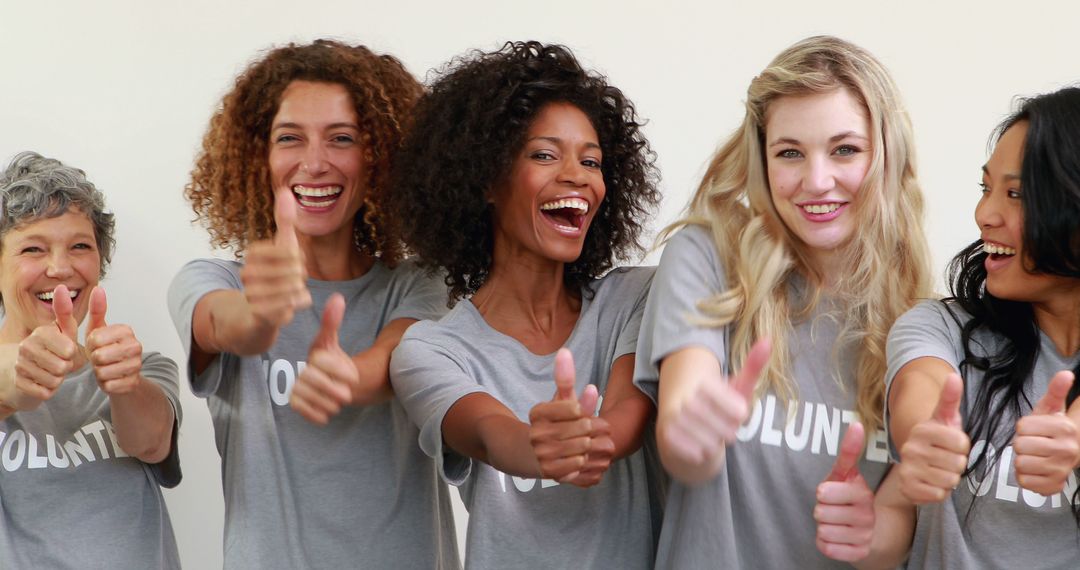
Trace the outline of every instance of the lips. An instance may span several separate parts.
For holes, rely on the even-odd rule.
[[[819,201],[815,202],[808,202],[797,204],[798,210],[804,218],[812,222],[827,222],[835,219],[841,215],[847,208],[849,202],[825,201]]]
[[[48,290],[36,293],[35,297],[46,304],[51,305],[53,301],[54,294],[54,290]],[[69,287],[69,296],[73,301],[77,298],[81,291],[80,289]]]
[[[568,197],[552,200],[541,204],[539,208],[542,217],[561,233],[569,235],[578,235],[582,232],[590,207],[587,201],[578,197]]]
[[[319,186],[298,184],[291,187],[293,193],[301,207],[307,210],[326,210],[332,208],[340,197],[343,191],[343,187],[339,185],[321,185]]]

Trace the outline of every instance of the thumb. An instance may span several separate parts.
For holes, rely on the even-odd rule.
[[[556,387],[556,391],[553,400],[566,400],[575,398],[574,390],[576,383],[576,374],[572,354],[570,350],[564,347],[559,349],[555,356],[554,371],[554,376]]]
[[[89,336],[91,332],[106,325],[105,317],[107,309],[107,301],[104,289],[100,287],[94,287],[90,294],[87,326],[86,335]]]
[[[598,390],[596,386],[592,384],[588,384],[585,388],[579,400],[581,411],[583,417],[591,417],[595,415],[597,405],[599,398]]]
[[[831,471],[825,481],[833,481],[842,482],[846,481],[854,474],[858,474],[857,463],[865,442],[865,432],[862,424],[857,421],[850,424],[840,445],[838,456]]]
[[[278,246],[294,248],[298,247],[294,224],[297,216],[296,209],[296,202],[291,190],[283,188],[275,191],[274,208],[274,218],[276,229],[274,241]]]
[[[1032,414],[1052,414],[1064,412],[1065,409],[1066,399],[1074,381],[1074,377],[1072,371],[1062,370],[1055,374],[1052,378],[1045,394],[1033,408]]]
[[[962,398],[964,386],[961,377],[956,373],[952,373],[947,376],[936,407],[931,418],[950,427],[960,428],[961,423],[960,414],[959,410]]]
[[[330,296],[324,308],[320,329],[312,344],[312,348],[332,348],[339,347],[338,333],[341,325],[346,304],[343,296],[339,293],[335,293]]]
[[[731,379],[731,385],[749,401],[752,399],[754,390],[760,376],[768,362],[771,352],[771,341],[765,337],[755,342],[747,356],[740,371]]]
[[[77,333],[78,325],[73,316],[73,305],[68,288],[61,284],[54,289],[52,305],[55,317],[55,321],[62,334],[74,340],[77,338]]]

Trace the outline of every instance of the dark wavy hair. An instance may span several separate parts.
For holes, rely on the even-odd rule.
[[[507,42],[500,50],[488,53],[474,51],[452,60],[439,72],[428,93],[415,108],[411,128],[395,161],[392,191],[389,198],[394,219],[403,221],[400,234],[424,267],[445,271],[451,303],[478,290],[488,278],[493,260],[493,219],[488,200],[500,180],[508,175],[513,159],[523,146],[529,125],[547,103],[564,102],[576,106],[588,117],[599,138],[606,195],[588,231],[581,256],[565,268],[565,285],[589,295],[588,283],[611,268],[616,260],[624,260],[640,249],[641,224],[659,202],[655,156],[640,130],[642,125],[631,102],[602,76],[584,70],[567,47],[533,42]]]
[[[399,238],[390,231],[392,224],[384,223],[383,202],[389,179],[390,161],[402,138],[406,117],[422,93],[422,87],[397,59],[388,55],[378,55],[362,45],[353,46],[330,40],[317,40],[307,45],[290,44],[271,50],[241,73],[212,118],[185,192],[197,217],[208,228],[214,247],[233,249],[239,256],[249,242],[270,237],[274,231],[273,198],[267,157],[271,123],[279,108],[282,94],[291,82],[299,80],[339,84],[349,93],[357,115],[363,144],[369,153],[367,195],[354,220],[354,234],[357,249],[391,264],[400,257],[401,247]]]
[[[961,325],[965,356],[960,371],[977,370],[984,374],[965,426],[973,441],[984,439],[1000,450],[1015,436],[1015,425],[1003,425],[1002,417],[1020,418],[1034,406],[1023,391],[1031,380],[1040,348],[1040,333],[1031,304],[997,298],[986,290],[985,254],[982,240],[977,240],[952,259],[948,269],[951,297],[942,301]],[[1070,87],[1052,93],[1022,100],[1018,110],[999,125],[992,138],[996,141],[1011,127],[1024,120],[1028,123],[1020,177],[1024,223],[1023,236],[1024,264],[1031,271],[1080,279],[1080,88]],[[1003,341],[997,354],[982,357],[973,350],[979,343],[974,337],[980,331],[988,331]],[[965,475],[983,471],[989,462],[999,460],[1001,455],[991,458],[985,446]],[[1073,515],[1080,527],[1079,487],[1071,500]],[[952,310],[953,303],[970,314],[972,318],[964,323]],[[1069,405],[1080,395],[1080,382],[1074,382],[1067,399]],[[1073,372],[1080,378],[1079,364]]]

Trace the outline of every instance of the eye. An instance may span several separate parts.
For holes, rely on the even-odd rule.
[[[1009,189],[1006,194],[1009,198],[1018,200],[1022,198],[1022,195],[1020,191],[1016,189]]]
[[[990,190],[987,184],[981,181],[978,185],[980,192],[980,193],[985,194],[989,192]]]
[[[37,246],[26,246],[20,250],[20,254],[31,254],[42,253],[45,251],[41,247]]]
[[[293,134],[281,134],[274,139],[274,142],[278,144],[285,144],[295,142],[300,138]]]
[[[552,161],[557,159],[554,154],[548,151],[536,151],[529,156],[535,160],[544,161]]]
[[[861,149],[852,145],[842,145],[835,150],[834,154],[841,156],[851,156],[863,151]]]
[[[346,145],[351,144],[355,141],[354,137],[350,135],[346,134],[340,134],[332,137],[331,140],[334,143]]]
[[[73,249],[91,250],[95,250],[94,245],[84,242],[80,242],[72,246]]]
[[[776,157],[784,159],[796,159],[801,157],[802,153],[797,150],[793,149],[784,149],[779,151],[776,155]]]
[[[601,168],[601,163],[599,160],[591,158],[587,158],[580,163],[588,168],[597,169]]]

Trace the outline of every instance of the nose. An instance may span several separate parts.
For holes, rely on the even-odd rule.
[[[318,176],[325,173],[328,169],[328,163],[325,149],[322,143],[315,141],[307,146],[303,155],[301,165],[301,170],[311,176]]]
[[[73,270],[70,258],[67,251],[53,251],[49,256],[46,271],[46,276],[53,279],[62,280],[69,277],[73,274]]]
[[[977,205],[975,211],[975,220],[979,228],[988,228],[997,227],[1003,224],[1003,218],[1001,212],[1000,205],[993,192],[985,192]]]
[[[814,156],[807,159],[803,177],[803,187],[805,191],[823,193],[832,190],[835,186],[835,176],[832,165],[829,160],[825,157]]]
[[[585,166],[574,160],[564,160],[561,165],[558,178],[559,181],[577,186],[581,186],[586,184],[586,176],[587,174]]]

